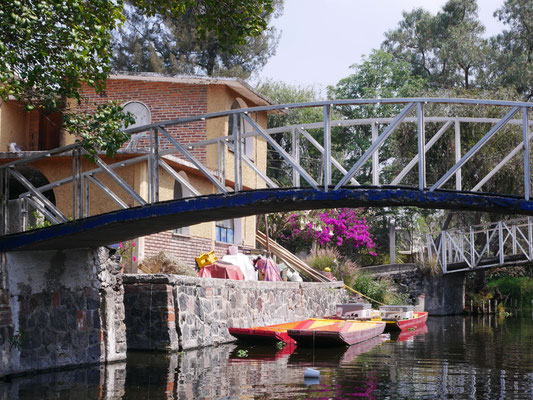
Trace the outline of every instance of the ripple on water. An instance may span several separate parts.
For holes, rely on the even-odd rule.
[[[502,320],[495,318],[444,317],[428,319],[427,333],[394,338],[387,342],[379,340],[348,348],[336,349],[310,349],[263,347],[249,347],[233,344],[172,354],[129,352],[127,363],[122,363],[14,378],[10,383],[0,383],[0,399],[45,399],[72,398],[78,400],[93,399],[323,399],[387,398],[392,399],[533,399],[533,320],[528,318],[509,318]],[[309,366],[320,370],[320,380],[314,381],[304,380],[304,372]]]

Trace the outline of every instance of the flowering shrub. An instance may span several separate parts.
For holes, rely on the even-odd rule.
[[[119,255],[120,255],[121,263],[125,264],[129,263],[130,260],[136,263],[137,259],[133,254],[133,251],[136,246],[136,242],[127,241],[129,242],[120,242],[117,250]]]
[[[286,240],[297,239],[302,239],[308,241],[316,240],[320,246],[331,246],[333,247],[350,246],[355,249],[366,250],[370,255],[377,256],[374,250],[375,244],[369,233],[367,224],[365,218],[360,218],[357,210],[345,208],[340,209],[322,210],[316,210],[307,212],[295,213],[289,216],[287,223],[289,230],[289,234],[280,234],[281,238]]]

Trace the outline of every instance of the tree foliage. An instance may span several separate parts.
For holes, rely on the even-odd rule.
[[[311,86],[292,85],[277,81],[271,80],[265,80],[257,86],[257,90],[265,95],[275,103],[280,104],[285,104],[316,101],[321,97],[318,90]],[[291,125],[317,122],[323,120],[323,112],[321,108],[314,107],[312,108],[307,107],[305,108],[292,108],[281,114],[268,114],[268,127],[273,128]],[[269,147],[267,157],[268,176],[285,186],[290,186],[290,177],[286,172],[292,169],[284,160],[278,152]],[[321,156],[317,149],[310,144],[306,139],[300,138],[300,161],[302,166],[314,176],[318,176],[321,162]],[[272,137],[290,154],[292,150],[292,143],[291,132],[272,134]],[[321,132],[316,133],[317,138],[322,136]]]
[[[30,108],[38,106],[48,110],[63,108],[67,98],[81,99],[80,88],[83,83],[94,87],[99,91],[103,90],[105,80],[109,71],[111,30],[121,19],[121,7],[110,0],[97,0],[89,2],[73,0],[68,1],[37,0],[33,1],[17,0],[2,2],[0,6],[0,79],[2,83],[0,87],[0,96],[4,99],[12,97],[28,104]]]
[[[68,115],[73,110],[65,110],[69,99],[82,100],[81,86],[85,84],[95,89],[97,93],[102,93],[110,70],[111,50],[111,33],[123,20],[123,0],[15,0],[0,2],[0,98],[4,100],[14,99],[26,104],[28,110],[36,108],[43,111],[60,110]],[[245,41],[247,36],[258,36],[266,26],[265,13],[272,9],[272,0],[227,0],[223,2],[212,0],[193,1],[189,0],[136,0],[136,6],[152,15],[158,12],[170,17],[177,17],[189,12],[196,20],[195,28],[200,38],[211,33],[218,37],[223,48],[230,48]],[[97,140],[93,143],[103,146],[102,150],[112,153],[117,149],[117,144],[126,139],[117,128],[127,124],[131,119],[115,104],[111,103],[98,109],[96,114],[86,113],[84,117],[86,121],[85,128],[92,126],[89,120],[110,125],[100,131],[111,140]],[[80,134],[82,126],[79,122],[71,126],[70,122],[80,121],[73,116],[65,119],[66,127]],[[99,113],[105,113],[109,119],[101,120]]]
[[[533,0],[507,0],[502,7],[495,12],[495,16],[509,27],[492,39],[492,52],[494,56],[490,58],[491,62],[487,71],[489,83],[495,86],[512,87],[516,89],[518,93],[527,99],[533,98]]]
[[[228,45],[225,36],[220,36],[214,31],[202,31],[202,35],[196,33],[202,28],[195,8],[189,8],[183,13],[176,16],[158,13],[152,16],[146,15],[142,9],[129,5],[126,9],[126,23],[115,32],[113,39],[114,56],[113,61],[113,69],[119,71],[138,71],[171,74],[205,74],[211,76],[234,76],[245,78],[262,67],[274,53],[277,45],[278,35],[274,27],[266,27],[261,33],[254,36],[249,35],[242,40]],[[273,7],[265,8],[262,12],[263,21],[267,23],[282,11],[283,5],[282,0],[275,0]]]
[[[403,97],[412,97],[418,95],[427,85],[425,79],[414,74],[406,61],[396,59],[392,54],[379,50],[373,50],[361,63],[352,65],[351,68],[354,72],[349,76],[340,80],[336,85],[328,87],[328,98],[333,99],[361,99]],[[351,126],[333,131],[332,138],[332,143],[340,159],[346,161],[346,165],[352,165],[366,150],[372,142],[371,126],[367,125]],[[403,106],[393,105],[345,106],[337,108],[337,113],[345,119],[356,119],[397,116]],[[371,169],[370,161],[363,168],[357,179],[362,183],[370,183]],[[385,159],[390,157],[392,149],[388,140],[380,150],[381,157]]]
[[[483,67],[487,52],[487,42],[482,36],[485,29],[477,14],[478,9],[476,1],[466,0],[449,0],[440,12],[433,16],[428,12],[422,9],[416,9],[410,12],[403,12],[403,18],[397,28],[386,33],[386,39],[382,45],[382,49],[407,62],[411,65],[413,73],[426,79],[434,86],[439,87],[445,86],[449,87],[458,86],[469,88],[472,80]]]
[[[533,0],[507,0],[494,14],[506,27],[502,33],[488,39],[483,38],[484,27],[477,14],[477,2],[469,0],[449,0],[438,13],[434,15],[420,8],[403,14],[403,18],[396,28],[386,32],[386,40],[381,44],[382,49],[409,63],[414,74],[427,80],[432,87],[450,89],[455,87],[489,89],[495,90],[500,87],[514,88],[520,96],[529,99],[533,97]]]

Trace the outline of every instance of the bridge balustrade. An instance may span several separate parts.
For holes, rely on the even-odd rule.
[[[488,224],[476,225],[465,228],[430,233],[426,235],[426,243],[428,262],[438,263],[444,273],[471,271],[476,269],[519,264],[533,261],[533,230],[532,221],[530,217],[520,219],[504,220]]]
[[[252,174],[266,188],[308,188],[325,193],[335,192],[342,189],[387,188],[405,187],[422,192],[427,200],[434,193],[444,190],[460,193],[467,192],[482,193],[488,182],[520,153],[521,185],[496,195],[513,196],[526,202],[523,213],[533,213],[531,202],[530,145],[532,120],[528,117],[533,103],[474,99],[427,98],[399,98],[395,99],[354,99],[278,105],[223,111],[152,124],[125,130],[136,142],[142,135],[149,143],[145,148],[133,142],[124,146],[123,154],[130,154],[131,158],[105,162],[101,156],[94,157],[94,166],[89,169],[82,168],[82,160],[86,153],[82,145],[78,143],[0,164],[0,209],[2,216],[0,234],[9,234],[10,178],[18,181],[27,191],[18,196],[20,223],[23,229],[28,229],[28,209],[37,209],[51,224],[61,224],[91,216],[91,190],[100,189],[120,208],[159,203],[159,176],[163,170],[188,189],[191,197],[200,196],[202,191],[182,177],[172,165],[175,160],[195,171],[209,181],[220,196],[255,189],[243,184],[243,169]],[[46,158],[67,155],[72,158],[72,175],[37,188],[17,170],[19,166],[33,165]],[[319,108],[323,117],[321,121],[265,129],[254,118],[256,112],[291,113],[294,109]],[[207,140],[183,140],[172,132],[178,128],[194,130],[194,124],[220,118],[231,120],[230,134]],[[452,235],[449,243],[443,240],[440,251],[434,240],[430,248],[436,253],[453,255],[443,266],[460,259],[472,266],[483,252],[461,250],[470,238],[462,234],[460,242]],[[144,195],[135,190],[120,174],[120,168],[143,163],[148,170],[148,189]],[[276,160],[277,165],[261,165],[244,151],[244,142],[251,137],[266,142],[270,161]],[[69,185],[72,192],[72,207],[67,210],[57,207],[42,193]],[[466,185],[462,172],[467,164],[484,162],[486,172],[474,182],[470,175]],[[348,120],[336,117],[340,108],[361,109],[369,118]],[[498,133],[505,135],[505,149],[498,153],[489,152],[487,145]],[[479,137],[472,137],[471,125],[482,126],[487,131]],[[128,199],[104,183],[104,175],[122,190]],[[432,150],[442,152],[446,148],[444,158],[425,157]],[[403,135],[403,151],[393,150],[399,145],[393,134]],[[472,117],[473,110],[482,111],[496,117]],[[415,200],[404,204],[424,206],[424,200]],[[208,150],[214,156],[207,159],[198,155]],[[444,208],[457,206],[440,202],[438,206]],[[342,146],[355,141],[359,143],[356,147]],[[381,199],[380,205],[386,205],[388,199]]]

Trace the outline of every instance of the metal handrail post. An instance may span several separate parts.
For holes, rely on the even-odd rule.
[[[300,133],[294,126],[291,130],[291,141],[292,149],[291,154],[296,163],[300,165]],[[293,167],[292,170],[292,183],[294,187],[300,187],[300,175],[297,169]]]
[[[153,181],[154,200],[155,202],[159,202],[159,143],[158,130],[153,128],[154,143],[153,152],[153,160],[152,164],[153,168],[153,174],[154,182]]]
[[[442,265],[443,273],[447,273],[447,247],[446,242],[447,240],[446,231],[442,231],[441,249]]]
[[[331,162],[331,110],[330,105],[325,105],[323,109],[324,121],[324,129],[323,133],[324,135],[323,142],[324,140],[324,192],[328,192],[328,189],[331,184],[332,175]]]
[[[454,125],[454,135],[455,157],[455,163],[459,162],[461,158],[461,139],[460,122],[456,117]],[[456,183],[456,190],[462,190],[462,169],[458,168],[455,175]]]
[[[72,152],[72,217],[74,221],[77,219],[77,198],[76,194],[77,190],[77,181],[78,177],[76,163],[76,149],[73,149]]]
[[[379,151],[375,151],[372,155],[372,185],[379,185]],[[372,121],[371,126],[372,143],[374,143],[378,140],[379,134],[378,124],[376,121]]]
[[[530,199],[531,190],[530,163],[530,147],[528,121],[528,107],[522,107],[523,127],[523,132],[524,154],[524,196],[526,200]]]
[[[418,151],[419,189],[419,190],[423,190],[426,186],[426,173],[425,148],[426,144],[425,135],[424,110],[424,106],[422,102],[417,102],[417,125]]]
[[[242,149],[241,144],[241,133],[239,129],[240,125],[238,120],[241,118],[241,114],[235,114],[233,118],[233,124],[232,128],[234,148],[234,191],[238,192],[242,190],[242,184],[241,153]]]
[[[8,169],[0,169],[0,226],[0,234],[8,234],[8,212],[9,190],[9,180]]]

